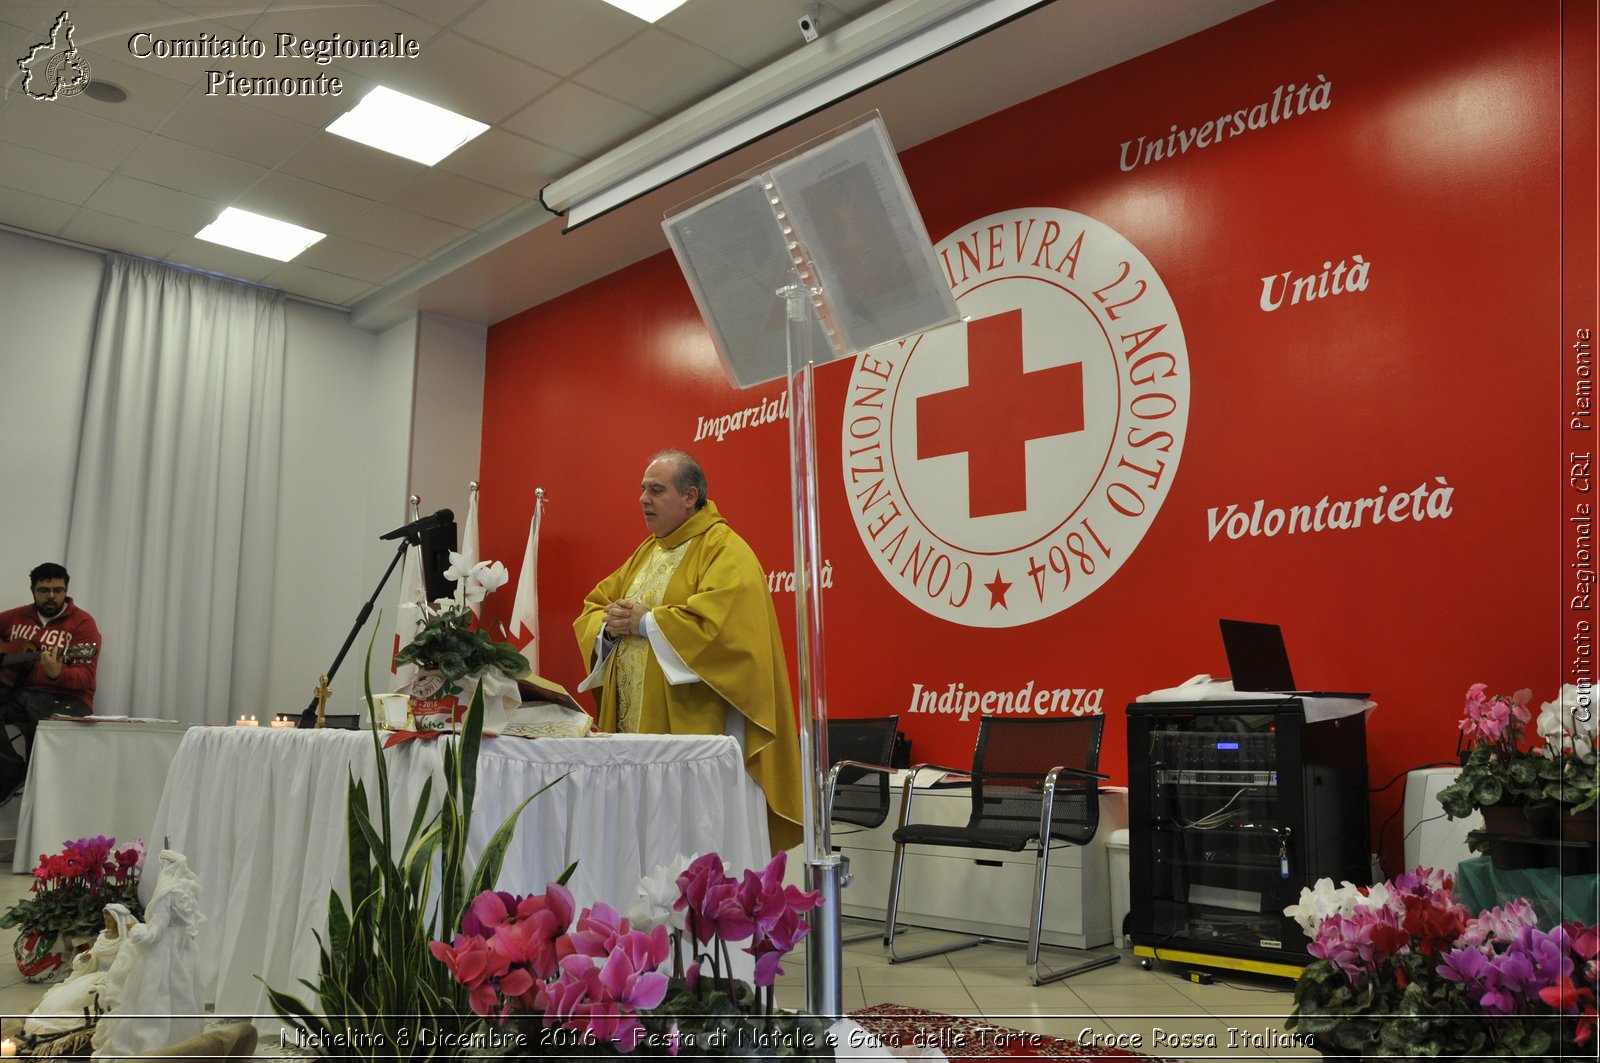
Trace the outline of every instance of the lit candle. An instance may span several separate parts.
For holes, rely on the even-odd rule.
[[[243,715],[237,721],[237,726],[250,727],[258,726],[258,721],[254,715]]]
[[[280,714],[269,724],[273,728],[293,728],[296,724],[290,717]]]

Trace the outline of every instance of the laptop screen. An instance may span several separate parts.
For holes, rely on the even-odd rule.
[[[1244,692],[1291,692],[1298,689],[1295,685],[1280,626],[1274,624],[1222,619],[1219,624],[1234,690]]]

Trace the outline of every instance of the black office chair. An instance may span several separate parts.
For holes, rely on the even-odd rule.
[[[828,720],[827,725],[827,745],[830,768],[826,781],[825,799],[830,821],[830,834],[835,837],[880,827],[887,819],[890,807],[889,766],[898,729],[898,715],[882,717]],[[840,938],[842,944],[884,937],[881,927]],[[848,872],[840,884],[848,886]],[[840,824],[847,825],[845,830],[833,829]]]
[[[968,938],[901,956],[895,953],[894,944],[906,845],[939,846],[1020,852],[1032,845],[1037,851],[1027,953],[1033,984],[1040,985],[1118,962],[1119,956],[1097,957],[1068,968],[1041,975],[1039,954],[1050,847],[1061,845],[1086,845],[1098,828],[1098,782],[1108,777],[1097,771],[1104,717],[1098,715],[1047,719],[986,718],[981,721],[971,772],[971,813],[965,827],[919,823],[911,817],[915,777],[925,769],[959,774],[963,770],[924,763],[913,767],[905,782],[900,826],[894,833],[895,847],[884,942],[891,964],[967,948],[994,939],[983,937]]]
[[[886,821],[889,810],[889,764],[898,728],[898,715],[884,717],[828,720],[827,737],[830,770],[827,779],[827,804],[830,822],[848,824],[859,830],[876,828]]]

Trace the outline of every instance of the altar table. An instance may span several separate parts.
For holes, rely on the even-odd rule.
[[[173,761],[152,834],[152,850],[166,837],[170,847],[184,853],[200,879],[204,915],[199,941],[202,983],[217,1014],[255,1017],[263,1029],[275,1028],[263,983],[311,999],[299,980],[317,981],[317,944],[312,931],[325,934],[330,886],[348,899],[347,782],[350,771],[365,783],[375,825],[378,815],[373,737],[366,731],[209,727],[190,729]],[[580,908],[602,900],[625,912],[634,904],[639,877],[681,854],[717,852],[736,870],[764,866],[770,857],[763,796],[746,771],[735,739],[724,736],[607,735],[573,739],[486,738],[480,748],[476,802],[468,843],[470,869],[495,829],[522,800],[548,782],[567,776],[533,800],[520,818],[497,887],[516,894],[540,892],[575,860],[578,866],[568,884]],[[433,777],[433,805],[441,790],[444,739],[406,742],[387,752],[396,846],[402,844],[425,778]],[[140,886],[147,899],[155,879],[148,875]]]
[[[11,870],[22,875],[37,866],[40,853],[59,853],[66,841],[102,835],[114,837],[122,846],[141,838],[152,851],[160,847],[159,838],[148,835],[161,797],[169,766],[189,725],[166,721],[87,716],[44,718],[38,725],[18,822]]]

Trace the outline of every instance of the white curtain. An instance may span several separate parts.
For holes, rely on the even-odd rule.
[[[103,636],[95,714],[172,718],[188,723],[230,723],[234,705],[256,705],[265,686],[278,501],[286,322],[282,295],[138,259],[111,254],[107,259],[91,356],[66,553],[74,597],[89,605]]]

